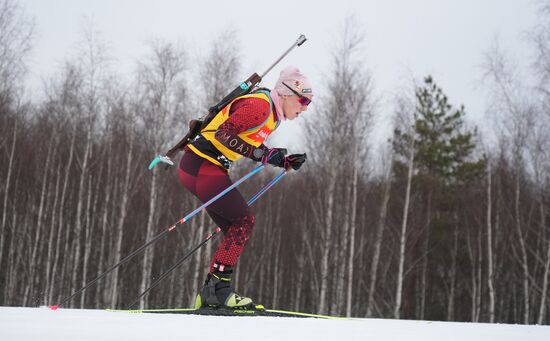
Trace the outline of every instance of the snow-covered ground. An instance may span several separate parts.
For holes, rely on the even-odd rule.
[[[453,323],[403,320],[367,319],[333,320],[290,318],[248,317],[224,317],[194,316],[171,314],[136,314],[90,310],[61,309],[54,311],[44,308],[32,308],[0,307],[0,341],[24,341],[28,340],[51,341],[66,341],[145,340],[152,341],[201,340],[316,340],[331,340],[346,341],[355,340],[378,341],[382,340],[395,341],[401,340],[412,341],[445,341],[449,340],[472,341],[476,340],[521,341],[550,341],[550,326],[534,326],[470,323]]]

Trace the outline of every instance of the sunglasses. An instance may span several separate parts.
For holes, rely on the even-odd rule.
[[[299,97],[298,100],[302,106],[307,106],[311,103],[311,99],[308,98],[302,95],[296,91],[288,85],[286,83],[282,82],[282,84],[292,91],[295,95]]]

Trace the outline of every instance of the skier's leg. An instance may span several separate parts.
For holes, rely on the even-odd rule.
[[[233,290],[230,282],[233,269],[244,249],[245,245],[251,234],[254,226],[254,214],[238,190],[234,189],[210,205],[207,209],[208,213],[224,233],[224,238],[218,248],[212,260],[209,274],[201,293],[199,306],[203,304],[214,305],[224,305],[232,307],[254,306],[251,299],[237,295]],[[180,179],[183,185],[204,203],[232,184],[231,180],[224,170],[188,151],[180,163]]]
[[[215,264],[234,267],[243,251],[245,245],[251,235],[254,225],[254,213],[237,189],[233,189],[210,205],[207,210],[210,216],[224,233],[224,238],[215,254],[211,264],[210,273],[214,271]],[[228,187],[232,185],[232,181],[224,170],[191,152],[187,152],[184,156],[180,165],[180,177],[182,184],[204,203]]]

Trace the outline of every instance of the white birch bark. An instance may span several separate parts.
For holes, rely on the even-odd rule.
[[[354,268],[355,248],[356,217],[357,213],[357,198],[358,176],[358,166],[354,164],[352,180],[351,206],[350,229],[350,233],[348,263],[347,286],[346,312],[345,313],[348,318],[352,315],[353,283],[354,279],[353,272]],[[354,154],[357,155],[356,151]]]
[[[54,136],[52,135],[48,144],[48,149],[44,166],[44,173],[41,178],[42,182],[38,207],[37,219],[34,225],[34,240],[31,247],[31,255],[29,265],[31,277],[30,284],[27,288],[31,293],[34,293],[35,284],[40,276],[36,272],[38,267],[37,262],[37,256],[39,253],[39,244],[43,238],[42,232],[43,228],[42,220],[43,220],[45,201],[47,192],[49,192],[48,187],[49,181],[48,176],[52,152],[52,148],[54,140]]]
[[[324,234],[323,247],[321,253],[321,262],[319,270],[321,279],[319,301],[318,312],[321,314],[327,314],[328,302],[327,302],[329,279],[329,258],[332,245],[332,231],[333,219],[334,201],[336,182],[336,176],[333,171],[328,181],[326,193],[327,197],[324,226]]]
[[[83,209],[86,192],[86,188],[85,190],[88,174],[88,162],[91,146],[91,127],[88,127],[86,139],[86,146],[82,160],[80,177],[79,182],[77,198],[77,205],[74,229],[75,235],[74,242],[73,265],[71,275],[71,285],[73,289],[79,287],[77,280],[79,273],[81,273],[82,269],[80,262],[81,258],[81,241],[82,237],[81,235],[83,226],[82,221]],[[86,295],[86,291],[81,294],[82,297]]]
[[[522,278],[524,301],[524,315],[523,313],[524,324],[529,324],[530,316],[530,304],[529,281],[529,272],[527,254],[527,249],[524,235],[521,224],[520,209],[520,190],[519,175],[520,174],[516,175],[515,194],[514,206],[515,210],[516,222],[515,226],[518,234],[518,240],[520,245],[521,257],[521,265],[523,273],[523,280]]]
[[[477,244],[478,251],[477,272],[477,297],[475,302],[474,313],[475,311],[474,318],[474,322],[479,322],[481,313],[481,308],[483,280],[483,259],[484,261],[483,252],[483,241],[481,229],[478,233]]]
[[[487,165],[487,214],[486,220],[487,222],[487,248],[488,258],[487,262],[488,272],[487,278],[489,293],[489,321],[494,324],[495,321],[495,299],[494,276],[493,253],[492,238],[492,187],[491,189],[492,182],[492,172],[490,162],[488,162]]]
[[[53,303],[53,287],[61,287],[60,283],[64,278],[58,272],[59,267],[59,262],[61,255],[61,240],[63,231],[68,232],[69,228],[64,225],[64,212],[68,186],[69,186],[69,177],[70,171],[74,157],[75,140],[76,136],[76,131],[74,131],[72,135],[69,149],[69,153],[65,167],[65,172],[63,182],[63,187],[61,193],[61,197],[58,211],[56,212],[58,216],[57,221],[57,229],[58,233],[54,259],[52,269],[52,274],[50,284],[52,291],[50,295],[49,301]],[[66,239],[64,243],[68,243]],[[61,268],[64,268],[62,263]]]
[[[338,233],[336,237],[336,242],[332,244],[336,246],[336,259],[332,260],[335,265],[333,272],[335,279],[335,286],[330,313],[340,315],[345,307],[345,288],[346,270],[348,250],[350,223],[349,200],[351,196],[351,186],[347,181],[343,181],[341,186],[345,186],[342,191],[342,195],[344,202],[339,202],[340,205],[335,205],[336,207],[340,207],[338,217],[340,219],[335,219],[335,226],[337,223],[337,229]]]
[[[542,325],[544,320],[546,309],[548,289],[548,284],[550,272],[550,241],[546,241],[546,257],[544,269],[541,298],[539,308],[539,312],[538,317],[537,324]],[[546,227],[546,210],[545,210],[543,198],[541,197],[539,200],[539,205],[540,217],[541,221],[540,226],[543,231]]]
[[[45,268],[46,273],[43,281],[45,282],[46,288],[44,291],[43,301],[47,304],[51,305],[55,304],[51,300],[51,294],[53,289],[51,286],[50,277],[51,279],[51,272],[53,268],[53,259],[54,241],[57,234],[59,234],[59,231],[55,229],[56,218],[56,214],[55,214],[58,210],[58,205],[60,188],[61,168],[61,163],[59,163],[55,172],[55,176],[54,197],[51,212],[49,227],[49,233],[47,247],[46,263]]]
[[[130,197],[130,182],[133,158],[134,140],[134,133],[129,133],[129,145],[127,155],[124,179],[122,186],[119,210],[117,222],[114,233],[114,244],[111,264],[115,264],[119,263],[122,257],[121,253],[123,234],[123,229],[128,210],[128,204]],[[111,292],[110,301],[112,307],[116,307],[118,299],[119,268],[112,271],[110,288]]]
[[[152,239],[154,232],[154,228],[156,225],[158,193],[157,188],[157,181],[158,175],[157,168],[153,168],[151,179],[151,187],[149,199],[149,211],[147,223],[145,241]],[[145,291],[151,282],[151,277],[154,253],[154,247],[150,247],[144,250],[144,257],[142,267],[142,276],[140,284],[140,292]],[[140,309],[146,309],[148,306],[148,296],[140,301]]]
[[[89,177],[88,180],[87,201],[85,213],[85,220],[84,229],[85,227],[84,235],[85,233],[84,256],[82,270],[82,275],[80,287],[84,287],[88,281],[87,279],[88,269],[90,254],[93,248],[92,243],[92,226],[90,216],[95,213],[95,203],[94,206],[94,210],[90,211],[92,204],[92,177]],[[80,300],[80,307],[84,309],[86,295],[86,291],[82,293]],[[99,185],[100,181],[97,181],[97,185]],[[97,187],[95,192],[97,193]]]
[[[396,296],[393,314],[395,319],[399,319],[402,302],[402,291],[404,279],[404,268],[406,245],[407,224],[408,218],[410,199],[411,187],[413,174],[414,164],[415,146],[413,141],[410,147],[408,165],[407,186],[406,184],[405,202],[403,210],[403,215],[399,246],[399,261],[397,279]]]
[[[481,276],[482,270],[482,254],[483,250],[481,245],[482,241],[481,230],[478,230],[477,236],[473,237],[472,238],[468,232],[467,241],[467,248],[470,261],[471,275],[470,281],[472,290],[471,295],[471,322],[479,322],[479,297],[481,296],[482,280]],[[474,239],[474,243],[472,243],[472,239]]]
[[[106,194],[102,201],[103,205],[103,213],[101,217],[100,224],[101,234],[99,246],[99,258],[96,277],[101,275],[106,267],[106,259],[109,252],[106,248],[107,242],[107,238],[110,232],[106,228],[112,224],[109,218],[109,212],[114,211],[114,206],[111,202],[112,194],[114,190],[113,186],[116,186],[112,178],[112,157],[110,157],[112,150],[112,140],[110,140],[106,160]],[[108,290],[106,290],[108,286],[105,281],[101,281],[98,285],[96,293],[96,297],[95,301],[103,306],[107,301],[107,296]]]
[[[393,169],[393,161],[390,161],[390,166],[385,180],[384,189],[377,227],[374,243],[374,249],[371,264],[369,286],[367,304],[367,317],[372,317],[373,315],[374,295],[376,286],[379,263],[384,231],[386,226],[386,220],[391,188],[391,180]]]

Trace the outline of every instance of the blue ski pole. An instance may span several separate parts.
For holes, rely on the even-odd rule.
[[[190,219],[203,209],[207,207],[222,196],[239,185],[243,182],[259,172],[266,165],[261,164],[227,188],[211,199],[178,221],[134,251],[116,264],[112,266],[87,284],[85,286],[66,298],[57,305],[50,306],[51,310],[55,310],[69,301],[77,295],[81,293],[111,272],[137,255],[168,233],[172,231],[180,224],[182,224]]]

